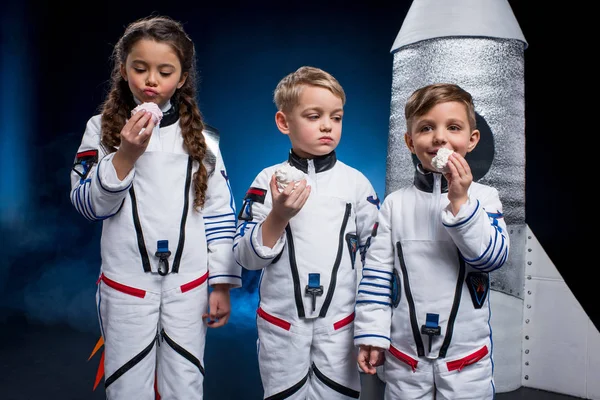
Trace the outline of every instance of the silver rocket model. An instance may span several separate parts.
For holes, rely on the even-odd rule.
[[[523,314],[524,258],[526,237],[525,210],[525,145],[524,54],[527,44],[509,3],[505,0],[414,0],[407,14],[391,50],[393,57],[393,75],[386,183],[386,194],[412,183],[416,159],[405,146],[406,121],[404,115],[404,105],[411,93],[419,87],[438,82],[456,83],[472,94],[477,115],[477,125],[482,137],[475,150],[466,157],[477,181],[497,188],[504,206],[504,213],[511,239],[510,257],[504,267],[491,274],[492,325],[494,337],[495,379],[498,392],[514,390],[521,386],[521,330]]]

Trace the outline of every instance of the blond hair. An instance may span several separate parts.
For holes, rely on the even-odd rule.
[[[476,129],[476,120],[473,100],[471,94],[455,84],[443,83],[438,83],[422,87],[413,92],[407,101],[405,107],[405,116],[407,128],[407,132],[410,133],[412,123],[414,119],[424,115],[437,104],[456,101],[464,104],[466,108],[469,125],[471,130]]]
[[[346,99],[345,93],[339,82],[329,73],[319,68],[308,66],[303,66],[283,78],[278,84],[274,91],[274,95],[273,100],[276,106],[279,111],[289,111],[298,104],[300,95],[304,86],[315,86],[327,89],[342,100],[344,106]]]

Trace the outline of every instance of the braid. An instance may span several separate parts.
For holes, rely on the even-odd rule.
[[[120,133],[135,104],[132,94],[125,79],[121,75],[120,67],[126,63],[127,56],[135,44],[142,39],[148,39],[163,43],[168,43],[178,56],[182,66],[182,74],[187,74],[187,78],[181,88],[177,89],[171,100],[172,104],[179,105],[179,121],[181,128],[184,145],[191,158],[199,163],[199,169],[194,174],[194,205],[195,209],[204,207],[206,197],[208,174],[204,161],[207,150],[207,146],[202,132],[204,128],[203,119],[195,99],[197,82],[196,55],[193,42],[184,31],[181,24],[167,17],[156,16],[142,19],[130,24],[123,35],[115,46],[112,56],[113,66],[111,74],[111,86],[106,99],[102,106],[101,130],[102,134],[101,139],[102,144],[110,152],[115,152],[120,143]]]
[[[194,173],[194,190],[195,194],[194,207],[199,208],[203,207],[206,197],[207,184],[208,176],[206,167],[203,162],[207,150],[206,143],[202,131],[204,128],[203,120],[195,99],[189,95],[188,90],[182,90],[179,95],[180,115],[180,123],[184,144],[190,156],[195,161],[199,162],[199,167],[198,171]]]
[[[131,109],[128,102],[123,99],[131,98],[131,94],[125,81],[121,79],[121,83],[113,86],[108,95],[106,100],[102,106],[101,129],[102,134],[101,139],[102,144],[107,148],[109,152],[116,152],[116,147],[120,145],[120,132],[125,124]]]

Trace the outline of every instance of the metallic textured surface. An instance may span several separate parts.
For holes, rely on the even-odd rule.
[[[511,245],[509,257],[503,267],[490,273],[490,285],[492,290],[496,290],[518,298],[524,300],[525,275],[526,243],[526,224],[520,224],[518,225],[509,225],[508,228]]]
[[[429,39],[448,37],[486,37],[491,38],[514,39],[526,43],[523,33],[508,1],[503,0],[413,0],[392,47],[391,51]]]
[[[517,40],[465,37],[447,37],[422,41],[398,49],[393,55],[393,75],[386,180],[386,195],[399,188],[411,184],[414,172],[413,158],[404,141],[406,126],[404,111],[405,102],[413,91],[428,84],[440,82],[456,83],[472,94],[479,119],[478,126],[487,124],[490,134],[482,137],[478,146],[493,149],[485,159],[470,160],[471,153],[466,156],[472,169],[480,171],[478,182],[495,187],[499,192],[506,222],[513,231],[522,230],[525,223],[525,139],[524,86],[524,43]],[[493,289],[522,298],[524,263],[522,252],[515,251],[510,254],[505,271],[492,274]],[[517,249],[522,238],[516,238],[512,245]]]
[[[206,124],[205,125],[203,132],[207,148],[204,160],[204,163],[207,169],[207,174],[210,175],[214,172],[216,164],[217,156],[219,149],[219,145],[220,135],[219,131],[215,128]]]

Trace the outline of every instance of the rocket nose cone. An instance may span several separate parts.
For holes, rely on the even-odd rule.
[[[390,52],[395,52],[401,47],[424,40],[442,37],[456,36],[473,37],[489,37],[520,40],[527,48],[527,43],[510,5],[507,0],[414,0],[405,18]]]

